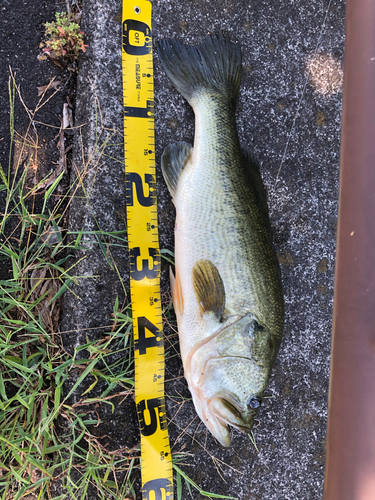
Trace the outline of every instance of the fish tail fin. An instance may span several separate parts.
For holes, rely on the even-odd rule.
[[[233,42],[228,38],[220,34],[213,34],[207,36],[199,46],[189,46],[176,39],[164,39],[158,43],[158,53],[163,66],[169,78],[177,89],[189,102],[196,96],[203,93],[226,95],[234,105],[239,93],[241,74],[241,53],[239,45]]]

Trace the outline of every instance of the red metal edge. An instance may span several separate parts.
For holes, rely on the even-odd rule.
[[[332,351],[329,402],[324,500],[375,500],[375,494],[375,0],[346,0],[346,31],[341,150],[339,209],[334,302]]]

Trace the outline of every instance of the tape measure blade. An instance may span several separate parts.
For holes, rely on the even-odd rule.
[[[173,476],[164,397],[164,353],[160,291],[160,254],[158,234],[155,157],[153,66],[151,19],[151,4],[148,0],[132,1],[123,0],[123,71],[124,129],[124,147],[128,235],[130,259],[130,280],[133,315],[133,323],[135,358],[135,396],[141,433],[141,462],[143,499],[160,498],[173,500]]]

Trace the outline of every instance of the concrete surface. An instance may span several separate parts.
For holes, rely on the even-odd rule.
[[[121,66],[121,22],[116,17],[121,8],[120,2],[111,0],[106,2],[90,1],[83,4],[84,13],[81,28],[86,34],[87,52],[80,58],[77,85],[76,126],[83,125],[75,136],[72,168],[70,174],[70,182],[74,194],[69,211],[69,232],[85,231],[79,246],[84,249],[71,253],[75,256],[70,260],[68,266],[74,266],[73,276],[79,276],[77,284],[72,284],[71,291],[64,295],[61,331],[65,348],[70,352],[86,342],[101,339],[104,332],[111,332],[113,307],[117,297],[121,308],[128,292],[129,279],[128,248],[110,244],[119,242],[108,237],[100,236],[103,246],[107,249],[109,260],[113,263],[111,269],[93,233],[100,232],[125,231],[125,178],[123,152],[123,124]],[[85,411],[99,412],[101,423],[96,427],[92,426],[91,431],[99,440],[103,436],[101,443],[113,451],[138,444],[139,434],[134,402],[129,398],[118,397],[111,400],[117,408],[113,413],[109,405],[98,405],[85,407]],[[78,403],[81,395],[95,379],[88,377],[70,397],[70,404]],[[63,389],[68,393],[81,373],[73,371]],[[89,393],[91,398],[101,394],[108,386],[100,381],[97,388]],[[90,500],[96,498],[96,489],[90,486],[87,495]],[[87,352],[81,350],[77,357],[87,357]],[[66,493],[57,485],[55,494]],[[139,476],[135,489],[140,490]]]
[[[167,402],[173,451],[187,454],[181,467],[202,489],[244,500],[317,500],[322,497],[325,448],[338,182],[341,101],[339,68],[343,58],[345,0],[262,0],[220,0],[209,2],[205,0],[153,0],[153,41],[169,36],[176,36],[189,43],[197,43],[210,31],[225,30],[240,43],[243,55],[243,76],[237,118],[240,137],[244,146],[252,145],[258,157],[269,196],[275,244],[281,265],[286,305],[285,334],[264,404],[259,414],[259,424],[254,431],[258,452],[247,438],[234,430],[232,447],[224,450],[198,422],[182,373],[176,337],[167,325]],[[78,81],[75,125],[86,124],[75,140],[73,183],[77,172],[88,167],[87,158],[93,153],[85,179],[86,187],[94,185],[87,198],[81,194],[73,202],[70,213],[70,230],[93,230],[98,226],[107,231],[124,229],[125,194],[121,135],[114,137],[107,156],[101,156],[95,145],[103,142],[110,132],[102,130],[95,102],[99,102],[105,128],[122,130],[121,46],[120,0],[84,0],[82,28],[87,34],[89,49],[81,58]],[[81,301],[66,293],[62,329],[77,332],[64,335],[66,347],[72,349],[87,338],[99,338],[103,330],[92,328],[107,325],[116,296],[125,297],[120,282],[94,243],[85,242],[88,250],[76,252],[75,260],[85,257],[75,268],[75,274],[98,277],[81,279],[75,290]],[[193,141],[194,122],[192,110],[172,86],[155,55],[155,99],[160,247],[173,249],[174,210],[161,176],[159,159],[165,146],[179,140]],[[110,434],[113,446],[132,446],[139,439],[133,404],[117,406],[114,416],[106,409],[100,410],[103,423],[96,428],[98,435]],[[128,268],[125,248],[113,252],[121,277],[127,284]],[[318,57],[326,61],[311,81],[305,70]],[[162,294],[168,302],[168,265],[165,261],[162,270]],[[328,93],[322,93],[321,79],[328,79]],[[191,498],[184,485],[182,499]],[[204,498],[193,489],[192,498]]]
[[[286,306],[285,334],[268,392],[271,397],[263,405],[259,415],[259,425],[254,432],[259,452],[238,432],[233,432],[233,446],[228,450],[222,450],[200,426],[196,434],[196,419],[184,435],[185,450],[194,453],[194,467],[185,469],[204,489],[233,496],[242,500],[321,499],[323,486],[332,304],[339,160],[341,93],[325,94],[318,93],[319,85],[310,85],[305,67],[314,55],[326,52],[335,62],[342,63],[344,38],[344,1],[307,2],[303,0],[278,2],[271,0],[261,2],[254,1],[197,2],[154,2],[154,38],[177,36],[190,43],[198,42],[207,32],[224,29],[241,43],[244,70],[237,116],[240,137],[243,145],[253,145],[269,192],[271,216],[277,252],[281,264]],[[193,116],[189,107],[169,83],[156,59],[155,63],[156,115],[157,143],[161,153],[166,145],[177,140],[193,141]],[[172,440],[195,417],[193,407],[185,404],[183,414],[170,402]],[[160,211],[173,209],[161,180],[158,187]],[[161,246],[171,246],[173,235],[171,223],[161,225]],[[211,454],[234,468],[220,467]],[[327,63],[324,80],[332,72]],[[167,386],[170,392],[177,389],[174,382]],[[180,440],[174,449],[181,447]]]

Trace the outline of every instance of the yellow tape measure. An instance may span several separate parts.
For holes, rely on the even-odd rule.
[[[123,0],[123,43],[122,60],[123,82],[125,166],[128,236],[130,259],[130,280],[132,304],[135,358],[135,396],[141,434],[141,452],[142,494],[144,500],[173,500],[173,481],[171,456],[167,426],[164,396],[164,349],[162,327],[162,316],[160,294],[160,254],[158,236],[156,193],[154,118],[153,63],[151,21],[151,3],[147,0]]]

